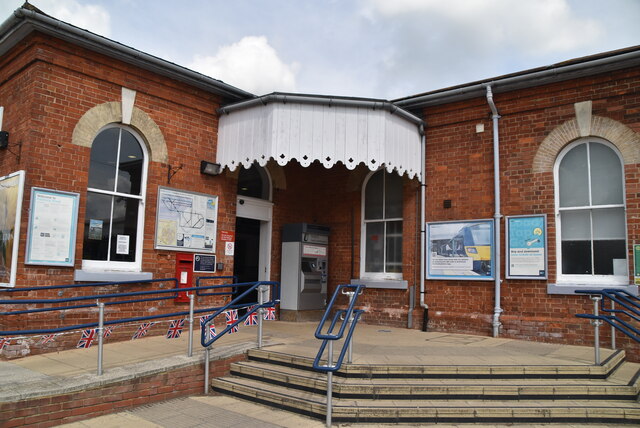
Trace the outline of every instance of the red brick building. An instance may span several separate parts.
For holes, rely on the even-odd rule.
[[[0,104],[3,108],[1,129],[9,134],[7,147],[0,150],[0,178],[24,177],[19,231],[10,237],[11,220],[4,223],[3,286],[18,287],[174,278],[177,254],[215,253],[218,275],[236,275],[245,281],[283,280],[283,317],[300,318],[341,283],[365,283],[368,287],[361,301],[367,312],[363,322],[578,344],[592,344],[593,328],[574,314],[592,312],[592,301],[574,290],[617,287],[638,295],[634,281],[633,244],[639,241],[640,195],[638,168],[640,153],[640,48],[635,47],[396,100],[385,100],[276,93],[260,97],[22,7],[0,27]],[[300,223],[328,226],[327,268],[320,280],[314,305],[302,307],[285,300],[302,294],[283,279],[291,263],[283,262],[283,225]],[[34,188],[60,195],[77,195],[77,215],[71,223],[76,232],[70,260],[38,247],[33,231]],[[177,233],[163,216],[163,197],[216,197],[215,226],[201,235]],[[522,245],[509,241],[508,225],[512,234],[527,220],[542,221],[539,233]],[[493,232],[488,241],[474,246],[475,255],[464,255],[465,231],[488,226]],[[169,301],[118,308],[122,316],[143,311],[172,311],[185,305]],[[46,316],[11,318],[2,328],[28,328],[36,320],[61,325],[60,318]],[[220,232],[230,232],[236,241],[233,256],[226,248]],[[205,163],[220,164],[222,172],[213,176],[200,172]],[[19,353],[41,352],[26,339]],[[96,316],[90,309],[72,316],[79,321]],[[46,289],[26,294],[30,298],[52,297]],[[521,258],[528,248],[536,249],[529,264]],[[620,338],[627,350],[637,353],[638,346]]]

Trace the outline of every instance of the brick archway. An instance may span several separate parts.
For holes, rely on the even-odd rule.
[[[72,139],[73,144],[84,147],[91,147],[93,140],[101,128],[111,123],[122,123],[122,108],[120,102],[108,102],[94,107],[87,111],[78,122],[73,132]],[[155,162],[167,163],[168,159],[167,148],[165,140],[158,126],[149,115],[137,107],[133,107],[133,110],[130,125],[138,131],[144,139],[150,153],[150,159]]]
[[[579,119],[575,118],[564,123],[553,130],[540,144],[533,161],[533,173],[552,172],[556,158],[561,150],[569,143],[580,138],[592,136],[600,137],[614,144],[620,152],[625,164],[635,164],[640,163],[640,135],[624,124],[608,118],[592,115],[586,125],[586,133],[584,123],[579,123]]]

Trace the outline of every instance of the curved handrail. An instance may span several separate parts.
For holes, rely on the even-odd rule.
[[[625,315],[634,320],[640,321],[640,299],[624,290],[614,289],[601,289],[599,290],[576,290],[575,292],[579,294],[585,294],[593,296],[600,296],[600,309],[604,314],[597,313],[595,314],[575,314],[576,317],[606,322],[617,330],[623,333],[635,341],[640,343],[640,330],[619,316]],[[615,309],[607,306],[605,302],[606,299],[621,306],[626,309]]]
[[[205,318],[202,323],[201,334],[201,345],[206,348],[210,346],[216,341],[242,322],[252,314],[263,308],[275,306],[280,300],[280,283],[273,281],[259,281],[257,282],[252,282],[233,284],[233,286],[242,287],[248,287],[245,291],[233,299],[226,305],[220,308],[214,313]],[[263,285],[272,286],[271,300],[263,303],[254,305],[248,309],[246,313],[238,318],[238,320],[231,324],[227,324],[227,327],[215,336],[211,338],[207,339],[207,334],[208,330],[206,326],[217,316],[230,309],[247,306],[238,303],[243,298],[253,291]]]
[[[313,364],[313,368],[320,371],[329,372],[334,372],[340,369],[357,323],[364,311],[354,309],[358,297],[367,286],[360,284],[356,285],[348,284],[338,285],[335,291],[316,330],[315,334],[315,338],[323,340]],[[351,299],[347,309],[336,310],[326,334],[322,334],[322,329],[328,318],[332,310],[338,295],[345,289],[353,289],[353,298]],[[349,330],[337,360],[334,365],[332,362],[332,357],[330,354],[326,365],[321,365],[322,357],[329,341],[341,340],[348,324]],[[333,331],[340,318],[342,322],[338,332],[334,334]]]

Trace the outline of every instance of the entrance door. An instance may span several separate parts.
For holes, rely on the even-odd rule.
[[[239,283],[251,282],[255,282],[259,280],[260,251],[260,220],[238,217],[236,218],[235,236],[234,275]],[[248,303],[257,301],[257,291],[254,291],[243,298],[239,303]],[[233,293],[234,297],[244,292],[245,287],[240,288],[236,288]]]

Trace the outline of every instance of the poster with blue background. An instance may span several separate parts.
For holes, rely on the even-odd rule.
[[[546,215],[536,215],[534,216],[507,216],[506,221],[507,273],[506,277],[513,279],[547,279],[546,222]]]

